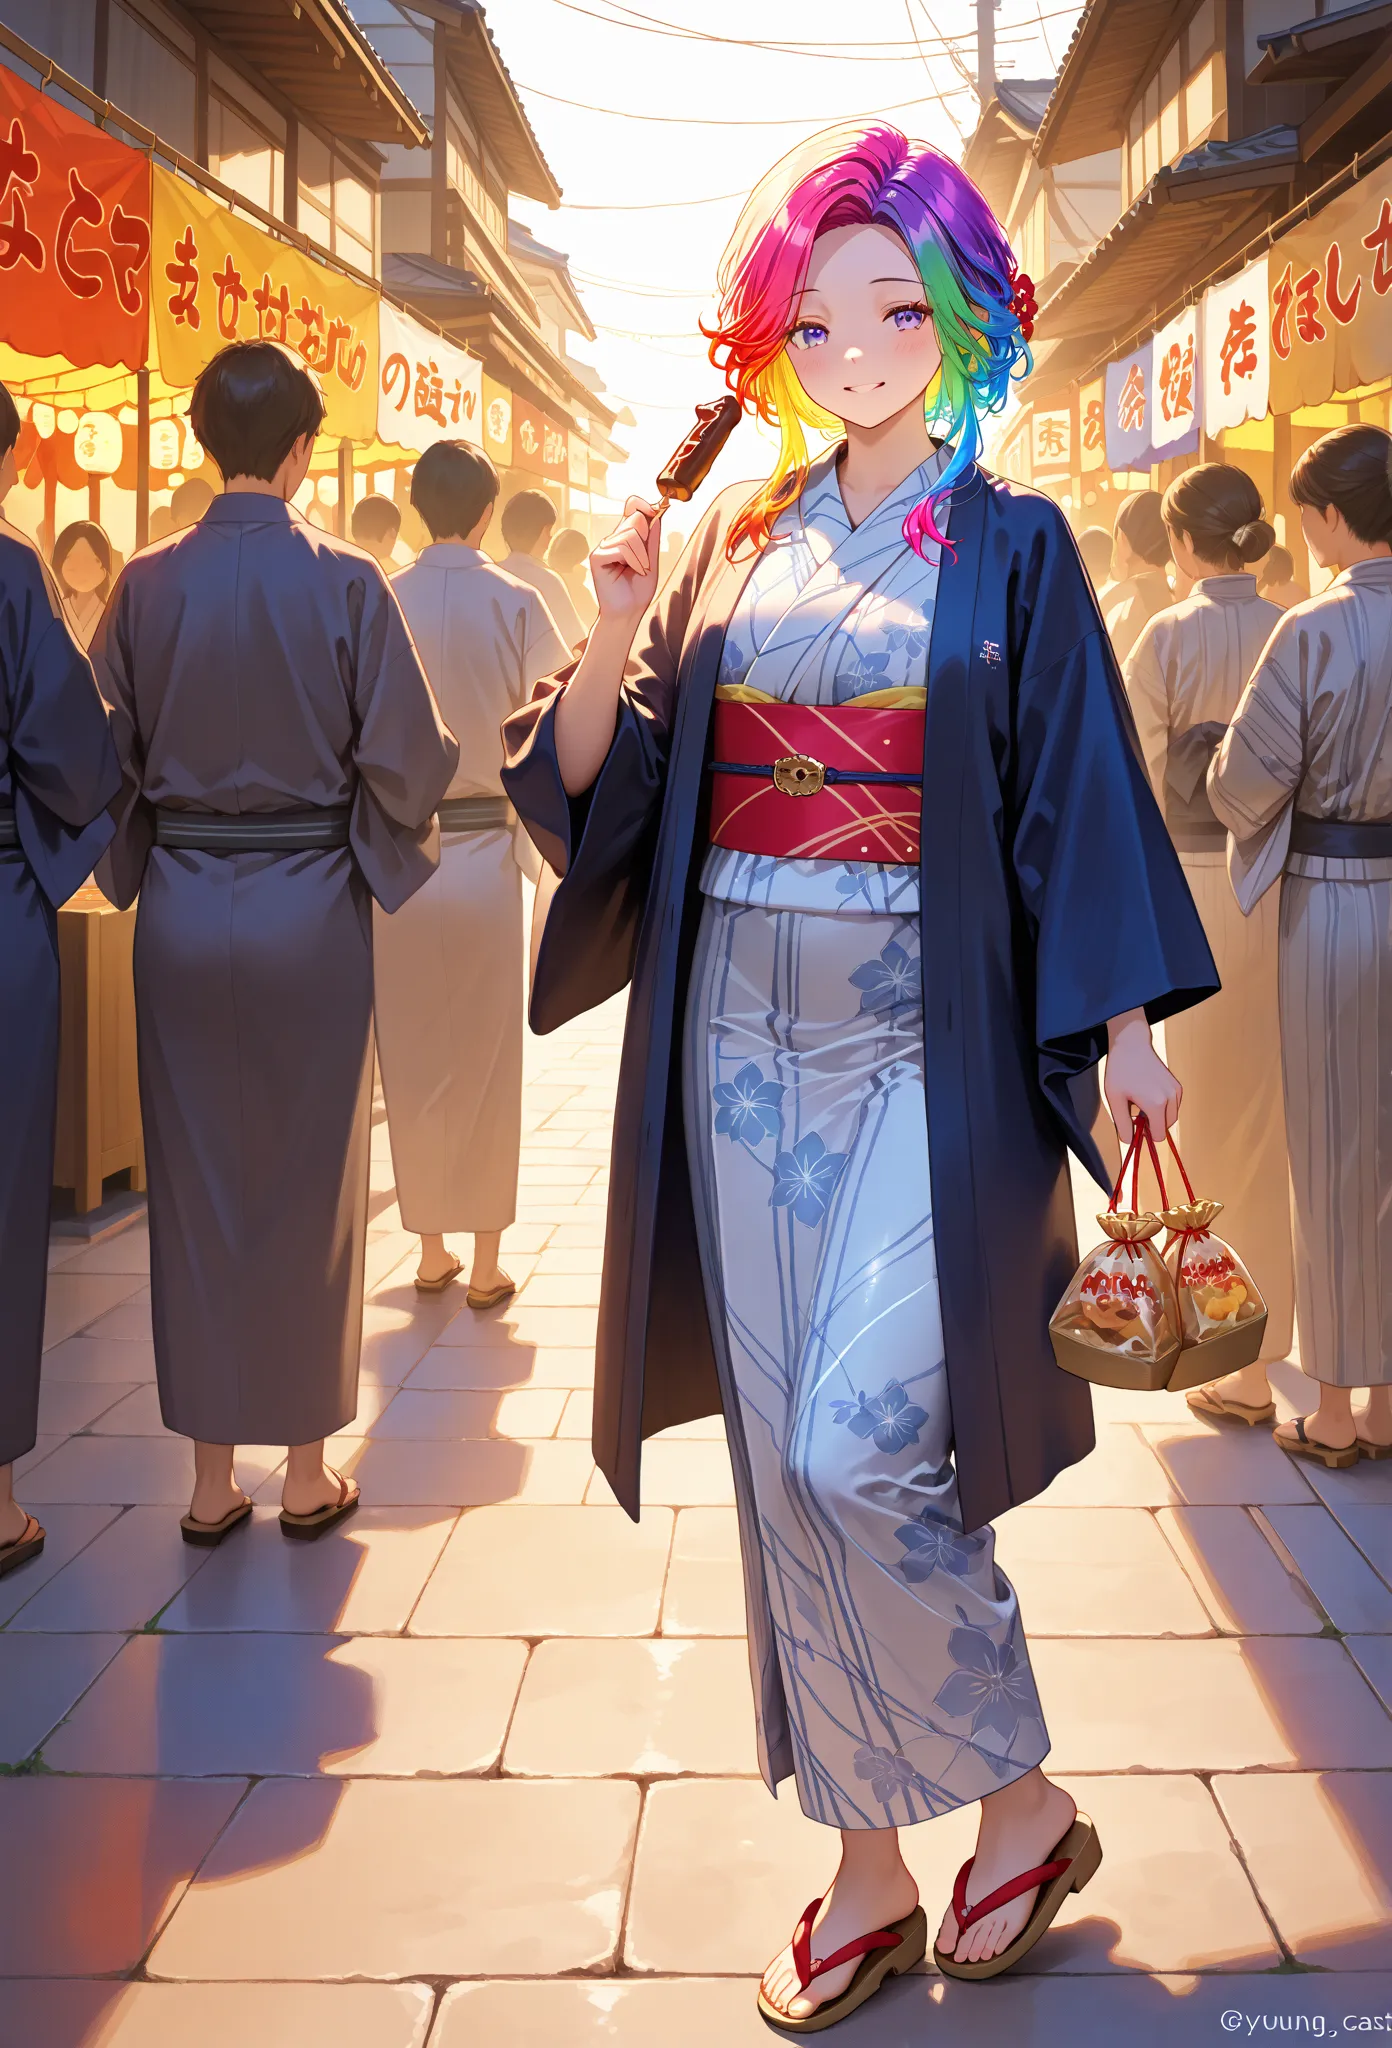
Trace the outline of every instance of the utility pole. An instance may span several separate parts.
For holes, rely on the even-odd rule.
[[[994,92],[995,78],[994,34],[994,15],[996,0],[976,0],[977,40],[977,66],[976,89],[980,105],[983,111]]]

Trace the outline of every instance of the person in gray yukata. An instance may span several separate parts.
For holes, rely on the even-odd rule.
[[[394,911],[435,871],[440,847],[434,813],[458,762],[391,587],[373,557],[302,522],[289,502],[306,473],[325,408],[316,380],[287,349],[263,342],[230,345],[201,374],[189,408],[194,429],[226,481],[197,525],[138,555],[123,572],[92,650],[125,773],[116,836],[99,879],[120,906],[141,896],[134,949],[139,1059],[148,1166],[154,1344],[164,1422],[195,1440],[196,1484],[183,1532],[193,1542],[217,1542],[251,1512],[232,1472],[237,1442],[289,1444],[281,1523],[288,1535],[316,1536],[357,1505],[357,1487],[323,1464],[324,1439],[354,1418],[361,1333],[372,1075],[372,902]]]
[[[13,1465],[36,1445],[57,1097],[59,1018],[56,909],[84,882],[112,833],[106,809],[121,781],[105,712],[87,659],[74,637],[53,579],[33,542],[0,517],[0,1578],[40,1554],[45,1531],[13,1498]],[[0,383],[0,503],[16,480],[15,450],[21,422],[10,392]]]

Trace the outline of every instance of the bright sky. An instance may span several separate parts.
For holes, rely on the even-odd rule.
[[[807,134],[851,116],[879,113],[956,156],[975,121],[975,31],[974,0],[725,0],[487,0],[488,21],[566,200],[557,212],[518,198],[513,210],[541,240],[565,251],[599,337],[596,344],[571,344],[599,367],[615,403],[628,403],[639,424],[617,435],[633,451],[630,463],[610,471],[611,493],[651,492],[656,473],[688,428],[695,402],[724,390],[697,330],[699,316],[712,310],[715,266],[746,194],[766,169]],[[1000,0],[996,17],[998,73],[1024,79],[1052,75],[1081,9],[1058,0]],[[746,422],[722,456],[708,490],[767,473],[769,457]],[[799,53],[742,47],[719,38],[796,43]],[[672,517],[689,532],[694,513],[685,507]],[[943,39],[957,42],[961,71]],[[615,118],[618,109],[653,119]]]

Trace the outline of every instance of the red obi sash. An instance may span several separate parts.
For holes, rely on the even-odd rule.
[[[710,841],[726,849],[775,857],[899,864],[918,863],[925,714],[921,708],[873,708],[716,700]]]

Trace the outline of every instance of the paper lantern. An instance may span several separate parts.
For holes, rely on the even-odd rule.
[[[205,457],[205,451],[195,435],[191,425],[185,420],[183,443],[182,466],[186,472],[195,471],[203,465]]]
[[[337,507],[339,499],[339,483],[336,475],[326,474],[319,477],[317,484],[317,494],[319,502],[329,508]]]
[[[89,475],[113,475],[120,466],[123,446],[121,429],[117,420],[110,414],[88,412],[77,421],[74,436],[74,459],[78,468]]]
[[[171,418],[152,421],[150,428],[150,468],[160,471],[172,471],[180,466],[182,439],[178,423]]]
[[[31,420],[40,439],[48,439],[54,434],[57,422],[54,408],[45,402],[34,402],[31,413]]]
[[[74,434],[79,423],[79,415],[71,409],[63,409],[57,413],[57,424],[59,431],[65,434]]]
[[[507,400],[501,397],[494,397],[488,405],[486,412],[486,430],[489,440],[500,444],[507,441],[512,425],[512,409]]]

